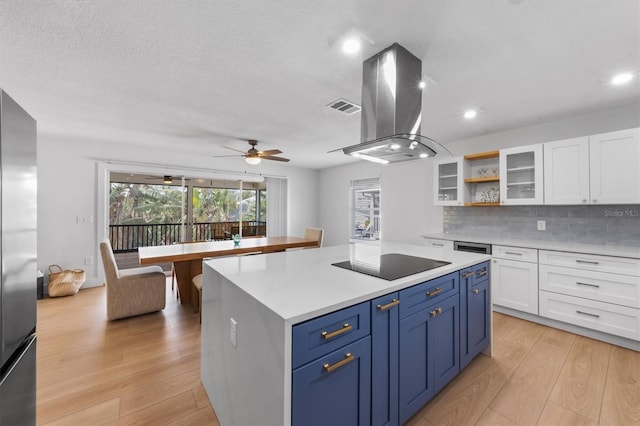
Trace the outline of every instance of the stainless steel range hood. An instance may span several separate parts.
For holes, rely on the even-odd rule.
[[[422,76],[421,61],[399,44],[395,43],[364,62],[363,69],[361,143],[341,149],[346,154],[367,160],[386,164],[436,156],[447,150],[433,140],[421,134],[421,118],[422,90],[419,86]]]

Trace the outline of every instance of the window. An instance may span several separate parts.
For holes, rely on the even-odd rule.
[[[380,211],[380,187],[379,178],[351,180],[350,224],[351,232],[350,238],[354,239],[367,240],[378,240],[380,237],[381,224]]]

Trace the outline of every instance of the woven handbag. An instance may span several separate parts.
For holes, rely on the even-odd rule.
[[[50,297],[56,297],[74,295],[78,292],[80,288],[84,283],[86,279],[86,275],[85,271],[80,269],[70,270],[64,270],[58,265],[49,265],[49,276],[48,293]]]

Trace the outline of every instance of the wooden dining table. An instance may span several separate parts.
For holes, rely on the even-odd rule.
[[[278,237],[252,238],[242,239],[238,246],[234,246],[234,242],[230,240],[186,243],[159,246],[139,247],[138,252],[140,265],[146,265],[173,262],[181,303],[191,303],[192,297],[192,278],[202,273],[202,260],[205,258],[225,256],[243,255],[249,253],[270,253],[282,251],[292,248],[316,247],[319,241],[289,236],[280,236]]]

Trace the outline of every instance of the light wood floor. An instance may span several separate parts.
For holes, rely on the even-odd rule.
[[[200,381],[200,329],[199,318],[190,305],[181,306],[172,293],[168,278],[167,307],[161,312],[112,322],[106,321],[105,287],[86,289],[71,297],[38,300],[37,403],[37,424],[73,426],[98,425],[219,425]]]
[[[199,379],[200,365],[200,325],[190,306],[181,307],[168,286],[167,307],[163,312],[114,322],[105,321],[105,287],[83,290],[76,296],[38,301],[38,354],[37,421],[39,425],[81,426],[98,424],[121,425],[219,425]],[[425,426],[446,424],[455,425],[640,425],[640,353],[610,345],[500,314],[494,314],[494,357],[479,356],[450,384],[423,409],[410,420],[408,424]]]

